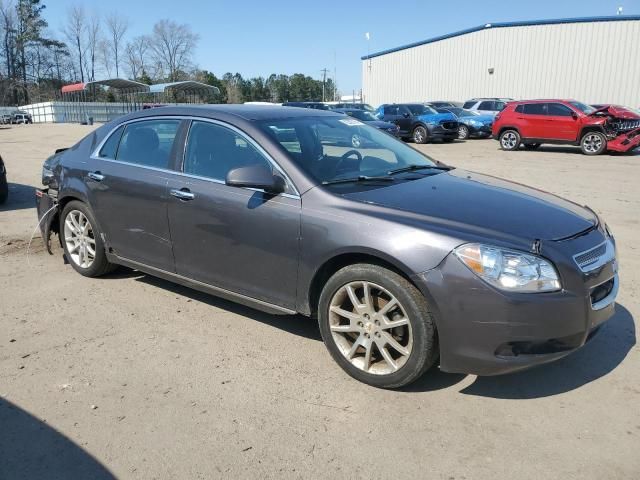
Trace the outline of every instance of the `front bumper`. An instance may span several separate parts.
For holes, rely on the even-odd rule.
[[[452,125],[448,128],[446,128],[441,124],[427,125],[429,137],[431,139],[458,139],[458,130],[459,124],[456,122],[447,122]]]
[[[626,133],[621,134],[607,142],[607,149],[611,151],[622,152],[627,152],[640,146],[640,129],[636,129]]]
[[[531,294],[515,294],[497,290],[483,281],[451,254],[435,269],[416,276],[416,280],[433,308],[436,316],[440,347],[441,371],[482,375],[494,375],[512,372],[553,361],[568,355],[588,342],[598,331],[601,325],[613,315],[618,285],[616,257],[586,275],[574,264],[557,265],[563,282],[563,290],[558,292]],[[604,238],[598,230],[588,235],[592,242]],[[579,243],[586,244],[582,238]]]
[[[492,135],[492,126],[490,125],[475,126],[471,125],[466,125],[469,129],[470,136],[483,137],[488,137]]]

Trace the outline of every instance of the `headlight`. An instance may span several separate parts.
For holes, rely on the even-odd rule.
[[[534,255],[481,244],[465,244],[454,250],[455,255],[473,272],[490,284],[497,288],[502,290],[526,293],[555,291],[561,288],[559,277],[554,267],[549,261]]]

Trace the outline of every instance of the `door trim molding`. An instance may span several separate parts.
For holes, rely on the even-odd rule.
[[[260,300],[235,292],[208,284],[171,272],[154,267],[107,252],[107,256],[109,261],[170,281],[208,294],[228,300],[268,313],[279,315],[297,315],[299,312],[284,307]]]

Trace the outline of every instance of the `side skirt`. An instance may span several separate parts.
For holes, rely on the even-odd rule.
[[[259,310],[268,313],[276,315],[296,315],[298,312],[273,304],[256,299],[234,292],[191,279],[178,274],[166,271],[118,256],[112,253],[107,253],[107,257],[110,262],[128,267],[193,289]]]

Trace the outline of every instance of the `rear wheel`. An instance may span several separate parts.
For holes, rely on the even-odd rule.
[[[59,232],[62,237],[62,243],[66,258],[74,269],[83,276],[94,277],[103,275],[117,268],[107,260],[103,242],[92,212],[85,204],[79,201],[71,201],[63,208]]]
[[[428,133],[426,128],[422,126],[418,126],[414,129],[413,133],[412,138],[413,136],[413,141],[417,144],[425,144],[428,138]]]
[[[396,388],[413,382],[435,363],[438,353],[435,323],[424,297],[411,283],[396,273],[380,266],[367,264],[357,264],[341,269],[329,279],[320,296],[318,313],[320,330],[326,346],[335,361],[351,376],[362,382],[381,388]]]
[[[469,128],[465,125],[460,125],[458,129],[458,138],[464,140],[468,138],[469,136]]]
[[[515,130],[506,130],[500,134],[500,144],[502,149],[506,151],[512,151],[517,150],[520,144],[521,140],[519,133]]]
[[[593,131],[585,134],[582,138],[581,142],[581,146],[582,152],[586,155],[598,155],[602,153],[606,150],[607,143],[605,135],[601,132]]]

